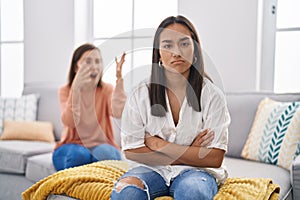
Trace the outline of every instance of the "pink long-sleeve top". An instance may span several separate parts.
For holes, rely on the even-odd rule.
[[[123,85],[123,79],[118,80],[115,88],[110,84],[102,82],[102,87],[98,87],[95,91],[89,92],[85,92],[83,91],[75,97],[72,90],[68,85],[62,86],[59,90],[59,100],[61,113],[61,117],[64,127],[61,139],[60,141],[56,143],[55,149],[64,144],[68,144],[70,143],[82,145],[88,148],[99,145],[100,144],[107,143],[119,148],[115,141],[112,127],[111,116],[118,118],[120,118],[126,101],[126,97]]]

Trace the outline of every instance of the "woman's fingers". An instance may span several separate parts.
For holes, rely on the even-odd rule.
[[[214,132],[212,131],[210,132],[207,133],[207,135],[206,133],[204,137],[202,137],[200,143],[199,141],[200,146],[204,146],[203,147],[207,146],[211,144],[214,138]]]
[[[123,64],[125,61],[125,59],[126,53],[124,52],[121,57],[119,62],[116,56],[115,58],[116,66],[116,77],[118,78],[122,78],[122,70]]]
[[[123,63],[125,62],[125,58],[126,54],[124,51],[123,53],[120,60],[119,65],[120,63],[120,67],[122,67]]]
[[[209,129],[206,129],[202,131],[197,135],[196,140],[201,141],[202,141],[206,138],[205,137],[209,131]]]
[[[76,76],[78,76],[84,78],[90,77],[91,73],[91,68],[88,66],[79,66],[78,70],[76,74]]]
[[[205,129],[205,130],[200,132],[196,137],[192,143],[192,146],[200,146],[200,144],[204,141],[203,137],[206,135],[207,131],[207,129]]]
[[[212,131],[207,131],[200,139],[199,137],[199,142],[198,140],[199,145],[205,147],[203,146],[207,146],[210,145],[214,138],[214,132]]]
[[[214,132],[209,129],[204,129],[206,130],[201,131],[197,136],[194,141],[193,140],[192,146],[204,147],[210,145],[214,138]]]
[[[100,80],[96,78],[99,72],[97,71],[92,70],[92,68],[88,66],[79,66],[74,80],[74,87],[81,90],[82,89],[86,90],[89,89],[94,89],[94,87],[98,82]],[[97,75],[92,76],[90,75],[94,73]]]

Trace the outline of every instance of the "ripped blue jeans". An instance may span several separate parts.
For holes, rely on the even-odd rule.
[[[218,186],[214,177],[208,173],[202,170],[192,169],[181,172],[177,177],[173,178],[169,186],[167,186],[165,181],[161,175],[154,171],[148,168],[144,167],[137,167],[130,170],[122,176],[119,180],[126,177],[135,177],[141,180],[144,184],[145,190],[133,185],[128,185],[126,186],[118,192],[115,189],[118,182],[116,183],[111,195],[111,200],[153,200],[157,197],[164,196],[172,196],[176,200],[210,200],[214,197],[218,190]]]

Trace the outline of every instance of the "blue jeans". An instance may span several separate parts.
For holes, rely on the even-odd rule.
[[[136,186],[132,185],[125,186],[121,191],[117,192],[114,187],[111,196],[111,200],[152,200],[160,196],[172,196],[176,200],[212,200],[218,191],[218,187],[216,181],[214,177],[208,173],[202,170],[190,169],[192,170],[186,170],[182,172],[176,177],[172,180],[170,186],[167,186],[164,179],[156,172],[148,168],[144,167],[137,167],[130,170],[121,177],[120,179],[127,177],[135,177],[140,179],[144,184],[145,189],[142,189]]]
[[[120,160],[121,158],[119,150],[113,146],[109,144],[102,144],[91,148],[87,148],[81,145],[75,144],[64,144],[55,150],[52,157],[53,164],[55,168],[57,171],[72,167],[83,165],[102,160]]]

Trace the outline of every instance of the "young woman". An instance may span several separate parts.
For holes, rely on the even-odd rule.
[[[172,17],[171,16],[162,21],[157,30],[154,37],[152,63],[152,71],[150,80],[140,84],[128,98],[123,112],[121,133],[123,150],[128,159],[134,161],[133,167],[118,180],[111,195],[111,199],[134,200],[153,199],[160,196],[168,195],[179,200],[206,199],[212,199],[218,190],[218,185],[228,176],[222,165],[223,158],[227,149],[228,127],[230,120],[225,98],[221,90],[217,88],[205,74],[199,38],[194,27],[190,21],[182,16]]]
[[[116,73],[117,80],[115,89],[109,84],[102,81],[102,76],[103,70],[101,53],[98,48],[91,44],[83,44],[74,51],[69,72],[69,79],[67,84],[59,89],[59,99],[61,112],[61,116],[64,127],[61,140],[56,144],[52,159],[56,170],[60,170],[93,162],[100,160],[114,159],[118,160],[121,158],[118,145],[114,141],[113,131],[110,116],[120,118],[126,99],[123,87],[122,71],[122,67],[125,58],[125,54],[123,54],[120,61],[116,61],[117,68]]]

